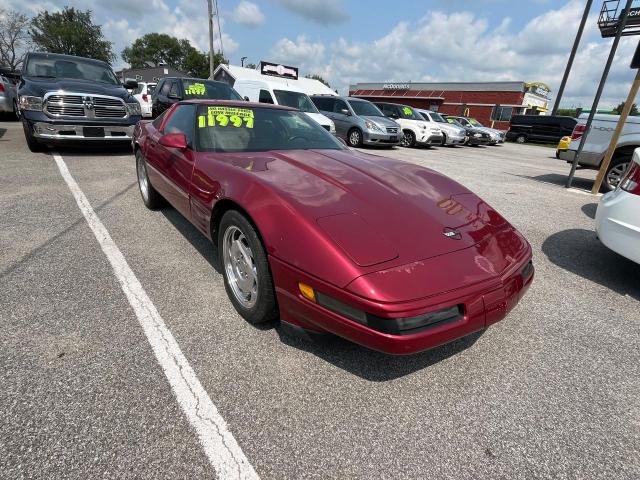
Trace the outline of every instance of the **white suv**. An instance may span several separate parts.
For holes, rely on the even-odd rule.
[[[399,124],[404,135],[400,145],[407,147],[412,147],[416,145],[428,146],[441,144],[443,140],[442,130],[433,123],[426,122],[420,114],[410,106],[398,104],[386,103],[375,103],[385,116],[392,118],[395,122]]]
[[[157,84],[155,83],[150,83],[140,82],[138,84],[138,88],[133,91],[133,95],[136,100],[140,103],[143,117],[152,117],[152,94],[154,91]]]

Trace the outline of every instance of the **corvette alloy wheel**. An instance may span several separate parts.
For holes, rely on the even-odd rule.
[[[147,208],[154,210],[163,207],[165,204],[163,197],[156,191],[149,179],[146,163],[143,155],[140,149],[138,149],[135,154],[136,158],[136,170],[139,189],[143,202]]]
[[[137,174],[139,187],[141,195],[145,204],[149,202],[149,182],[145,166],[144,165],[144,161],[141,156],[137,156],[136,160],[137,168]]]
[[[236,300],[244,307],[249,309],[253,307],[257,301],[259,290],[258,273],[252,250],[247,239],[242,231],[237,227],[231,224],[224,233],[223,242],[223,255],[224,267],[231,290]]]

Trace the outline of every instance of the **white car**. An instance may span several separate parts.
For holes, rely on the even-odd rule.
[[[615,190],[604,195],[598,206],[596,216],[596,232],[600,240],[606,247],[640,265],[640,149],[636,149],[633,154],[630,168]]]
[[[138,84],[138,88],[133,91],[133,95],[136,100],[140,103],[143,117],[152,117],[152,94],[157,84],[153,83],[139,82]]]
[[[467,134],[464,128],[447,122],[439,113],[430,110],[416,109],[426,121],[436,123],[438,128],[442,131],[443,137],[442,145],[464,145],[467,140]]]
[[[382,112],[385,116],[390,118],[400,125],[403,133],[403,137],[400,144],[405,147],[412,147],[416,145],[426,146],[437,145],[441,145],[443,140],[442,130],[434,123],[425,121],[423,117],[413,108],[409,106],[400,104],[385,103],[373,102]]]

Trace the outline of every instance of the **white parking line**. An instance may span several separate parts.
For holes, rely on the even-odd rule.
[[[70,173],[62,157],[54,152],[53,157],[76,202],[112,267],[117,278],[143,329],[157,360],[165,374],[181,408],[197,434],[205,453],[220,479],[258,479],[259,477],[237,443],[217,409],[198,379],[173,336],[112,238],[92,208],[88,200]]]

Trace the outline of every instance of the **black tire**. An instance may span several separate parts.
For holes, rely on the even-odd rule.
[[[515,141],[516,143],[520,143],[521,144],[526,143],[527,139],[528,138],[524,135],[520,134],[521,135],[516,136]]]
[[[401,142],[401,146],[410,148],[415,146],[416,142],[416,138],[414,133],[413,132],[409,130],[405,130],[404,132],[403,130],[403,138]]]
[[[443,138],[441,144],[441,146],[446,146],[447,138],[445,133],[443,131]]]
[[[23,120],[22,123],[26,142],[28,147],[30,151],[36,153],[41,152],[45,150],[45,146],[38,141],[33,134],[30,126],[26,120]]]
[[[630,154],[613,158],[605,174],[601,189],[604,192],[613,191],[628,170],[631,159]]]
[[[269,266],[266,253],[259,236],[251,222],[242,214],[236,210],[229,210],[223,215],[218,228],[218,249],[219,259],[223,272],[225,289],[229,298],[237,312],[247,321],[252,324],[259,324],[279,319],[279,314],[272,277]],[[257,282],[257,291],[255,303],[252,307],[247,307],[238,300],[230,283],[228,267],[228,262],[225,261],[225,233],[230,229],[240,230],[251,251],[256,272]]]
[[[152,185],[149,179],[145,159],[140,149],[137,149],[135,154],[136,160],[136,170],[139,189],[144,205],[151,210],[155,210],[165,205],[165,200]]]
[[[348,146],[353,147],[361,147],[363,142],[363,136],[361,131],[357,128],[353,128],[348,131],[347,136],[347,142]]]

